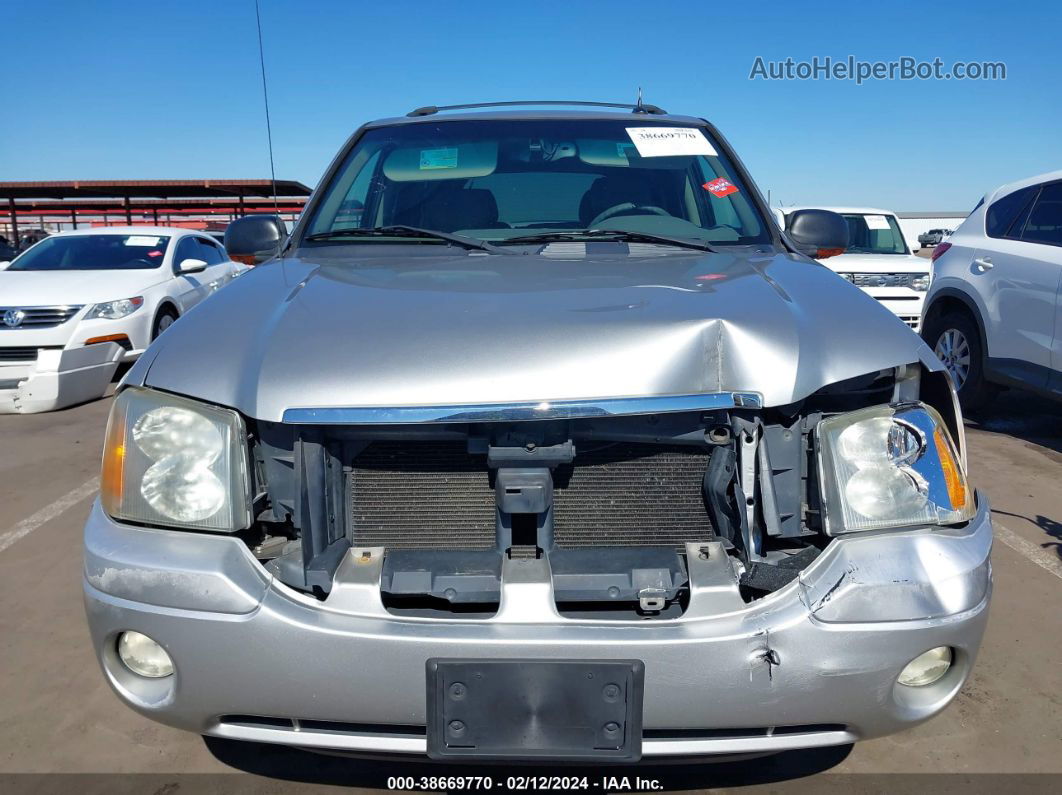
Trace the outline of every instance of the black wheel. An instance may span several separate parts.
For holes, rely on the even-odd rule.
[[[154,340],[168,328],[177,320],[177,314],[172,308],[163,308],[156,317],[153,325],[152,340]]]
[[[945,365],[955,385],[961,405],[965,411],[975,412],[986,407],[995,397],[999,390],[997,386],[986,381],[983,372],[984,358],[979,329],[973,318],[968,313],[953,311],[930,320],[923,332],[923,337]]]

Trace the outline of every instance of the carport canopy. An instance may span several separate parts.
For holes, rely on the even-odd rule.
[[[227,212],[243,216],[251,201],[254,211],[263,211],[263,205],[272,205],[274,200],[286,211],[299,210],[312,190],[299,181],[260,179],[212,179],[184,180],[97,180],[0,182],[0,214],[8,216],[14,239],[18,241],[18,216],[59,213],[68,214],[76,226],[78,214],[98,215],[102,212],[124,211],[127,223],[132,223],[132,211],[152,213],[157,221],[158,210],[173,212]]]

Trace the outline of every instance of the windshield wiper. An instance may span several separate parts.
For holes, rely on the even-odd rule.
[[[304,239],[312,242],[345,238],[366,237],[392,237],[416,239],[432,239],[441,240],[456,244],[467,249],[486,251],[492,253],[508,253],[498,247],[479,239],[445,232],[404,225],[391,225],[379,227],[342,229],[308,235]]]
[[[654,243],[716,253],[717,249],[707,243],[692,240],[640,232],[605,229],[588,229],[565,232],[553,232],[509,238],[497,242],[501,244],[540,243],[559,242],[572,242],[602,240],[622,242],[639,242]]]

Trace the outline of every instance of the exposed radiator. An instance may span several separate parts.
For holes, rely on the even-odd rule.
[[[574,464],[557,468],[554,474],[554,538],[558,547],[673,545],[710,539],[712,534],[702,495],[702,481],[707,463],[707,452],[696,448],[622,443],[610,445],[595,444],[577,452]],[[354,460],[351,481],[351,521],[355,544],[399,548],[475,549],[495,546],[495,503],[484,456],[469,455],[463,442],[373,442]]]
[[[495,497],[489,483],[486,456],[469,456],[464,442],[373,442],[355,459],[351,482],[352,527],[355,543],[366,546],[384,546],[392,548],[491,548],[495,546]]]
[[[713,536],[703,497],[702,483],[708,460],[707,452],[696,448],[621,443],[607,447],[578,452],[573,467],[561,467],[555,472],[554,507],[554,541],[560,547],[605,546],[681,545],[688,541],[708,540]],[[570,470],[570,479],[564,484],[565,469]]]

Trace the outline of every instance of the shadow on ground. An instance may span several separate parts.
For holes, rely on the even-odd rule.
[[[1062,453],[1062,404],[1019,389],[1009,389],[1000,393],[987,408],[976,414],[966,418],[969,427],[977,430],[1010,436]]]
[[[829,769],[841,763],[851,751],[851,745],[788,752],[737,761],[660,764],[631,766],[557,766],[481,765],[461,766],[432,762],[422,758],[386,760],[325,755],[283,746],[204,737],[207,749],[221,762],[240,771],[286,781],[374,789],[389,789],[388,782],[395,777],[469,776],[492,777],[495,789],[504,789],[508,776],[588,776],[591,791],[606,789],[593,784],[611,776],[657,780],[660,790],[687,790],[771,783],[800,779]]]
[[[1000,393],[988,408],[965,419],[969,428],[984,432],[1009,436],[1044,449],[1047,455],[1062,463],[1062,404],[1022,390],[1009,389]],[[994,514],[1019,518],[1033,524],[1054,540],[1039,545],[1046,549],[1052,549],[1062,559],[1062,521],[1042,514],[1028,516],[993,508]]]
[[[1035,517],[1027,516],[997,509],[992,509],[993,515],[1011,516],[1022,519],[1033,524],[1056,540],[1039,544],[1043,549],[1054,549],[1057,555],[1062,559],[1062,523],[1038,513]]]

